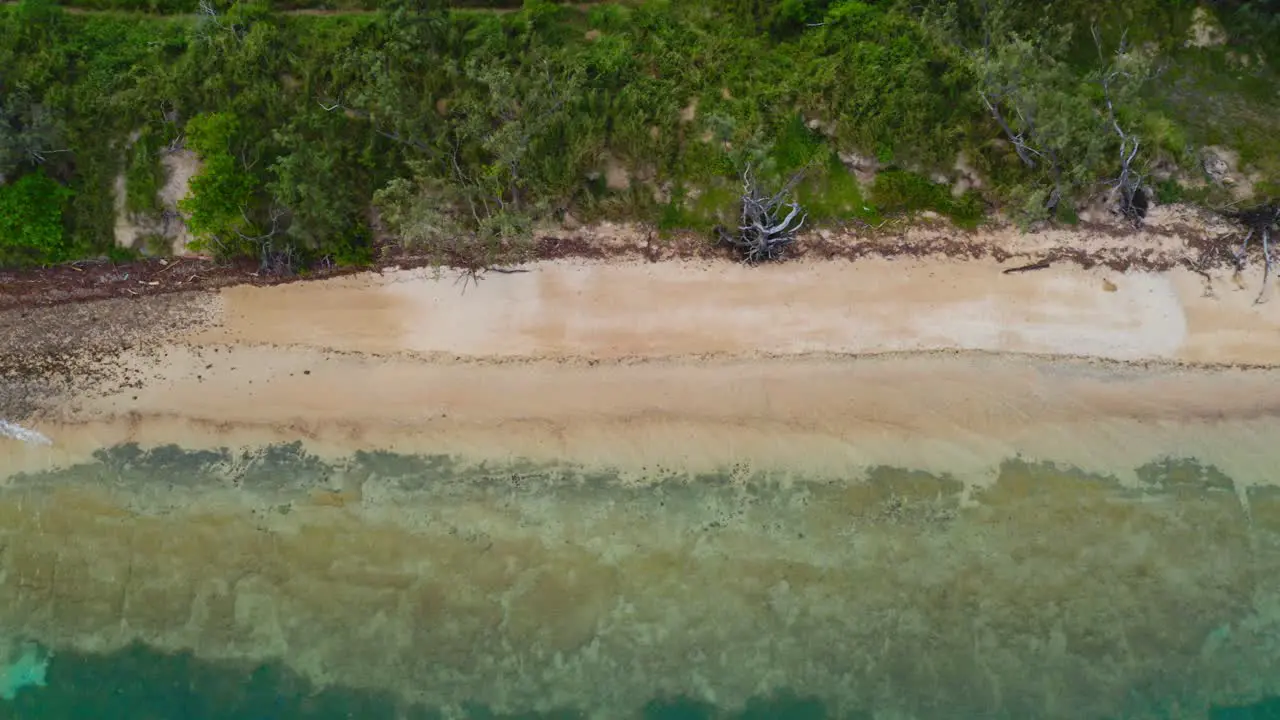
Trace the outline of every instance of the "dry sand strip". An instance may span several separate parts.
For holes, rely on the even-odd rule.
[[[1004,275],[1005,266],[985,261],[867,259],[859,262],[800,262],[753,268],[718,261],[606,264],[557,262],[532,265],[515,274],[486,276],[477,285],[428,271],[407,271],[277,287],[239,287],[223,291],[214,329],[193,335],[190,342],[289,345],[358,352],[435,354],[472,358],[581,358],[601,360],[717,355],[750,356],[814,353],[858,354],[942,350],[1082,356],[1128,361],[1161,360],[1195,363],[1280,364],[1280,305],[1254,303],[1261,278],[1218,278],[1214,284],[1189,271],[1126,274],[1061,267]]]
[[[1258,278],[1206,280],[1189,272],[1115,274],[1057,267],[1007,276],[995,262],[867,260],[748,268],[726,263],[545,263],[464,285],[453,274],[407,271],[264,288],[233,288],[199,299],[206,321],[109,360],[132,380],[127,386],[109,376],[43,407],[30,428],[52,439],[52,446],[3,441],[3,466],[16,471],[73,462],[98,448],[125,441],[198,447],[240,446],[303,439],[320,455],[340,457],[358,448],[566,461],[644,470],[660,463],[694,469],[738,464],[845,473],[879,463],[980,475],[1017,453],[1097,469],[1124,469],[1171,453],[1223,464],[1242,482],[1266,482],[1279,441],[1274,418],[1280,408],[1280,372],[1256,367],[1280,365],[1280,305],[1254,303]],[[1207,370],[1185,367],[1196,362],[1254,367]]]

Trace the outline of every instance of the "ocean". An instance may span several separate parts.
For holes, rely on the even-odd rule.
[[[689,473],[677,466],[611,471],[562,463],[468,461],[455,456],[364,452],[325,461],[294,442],[232,451],[122,445],[100,450],[90,462],[9,477],[0,491],[0,654],[1,718],[241,719],[296,718],[853,718],[864,720],[955,718],[1280,718],[1280,490],[1235,479],[1195,458],[1171,456],[1108,476],[1012,456],[984,479],[886,466],[844,478],[727,466],[719,473]]]

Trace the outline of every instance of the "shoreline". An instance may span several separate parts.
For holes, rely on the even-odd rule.
[[[1203,208],[1175,205],[1154,208],[1140,230],[1125,224],[1097,222],[1071,226],[1051,226],[1028,233],[1001,221],[964,231],[936,218],[893,218],[880,227],[836,226],[802,233],[782,261],[774,264],[875,260],[960,261],[992,260],[1011,272],[1029,265],[1154,272],[1185,268],[1206,278],[1207,272],[1235,269],[1239,226]],[[291,284],[393,271],[435,268],[430,257],[400,248],[384,238],[374,252],[378,257],[368,266],[339,267],[319,264],[291,277],[264,276],[252,262],[221,262],[202,256],[143,258],[120,266],[103,260],[81,260],[47,268],[0,271],[0,311],[16,308],[54,306],[114,298],[136,299],[174,293],[218,291],[229,287]],[[665,236],[645,224],[604,222],[577,228],[540,227],[529,246],[500,259],[510,267],[558,261],[592,261],[609,263],[691,261],[736,262],[731,251],[703,234],[680,230]],[[476,277],[505,270],[490,268],[441,268]]]
[[[1085,363],[1038,363],[1006,358],[932,357],[853,361],[740,361],[571,367],[550,363],[433,367],[382,358],[321,359],[313,355],[286,355],[277,350],[271,356],[315,371],[255,392],[245,378],[169,386],[138,399],[146,409],[111,410],[121,395],[88,402],[62,417],[29,425],[52,440],[52,446],[9,442],[0,447],[0,463],[12,471],[33,472],[92,461],[96,450],[134,442],[143,448],[175,446],[188,450],[250,449],[300,442],[303,450],[327,462],[343,462],[356,451],[456,457],[471,462],[557,463],[619,474],[621,484],[645,483],[655,467],[676,468],[682,477],[739,467],[746,471],[853,480],[880,466],[951,474],[968,486],[983,487],[1009,459],[1054,463],[1134,484],[1134,468],[1147,463],[1193,458],[1229,474],[1241,488],[1280,483],[1273,469],[1280,466],[1280,370],[1132,371],[1129,376]],[[330,379],[362,377],[361,385],[339,391],[315,391]],[[235,360],[253,362],[254,354],[236,354]]]
[[[1175,697],[1186,719],[1279,693],[1268,648],[1280,641],[1280,474],[1280,315],[1225,273],[1125,273],[1059,267],[1008,276],[994,260],[796,262],[754,269],[723,261],[545,262],[466,285],[424,269],[0,312],[0,418],[48,437],[49,445],[0,438],[0,650],[30,639],[57,653],[111,654],[135,644],[237,667],[274,662],[318,687],[383,693],[461,719],[480,701],[497,714],[574,708],[589,718],[639,717],[652,701],[686,697],[733,713],[774,692],[792,692],[848,717],[1139,717]]]

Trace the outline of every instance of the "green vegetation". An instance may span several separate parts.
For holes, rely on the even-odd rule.
[[[883,211],[896,212],[909,212],[927,210],[934,210],[951,218],[954,223],[962,227],[975,227],[982,217],[983,209],[980,199],[971,190],[960,197],[954,197],[950,186],[933,182],[915,173],[893,170],[878,174],[872,186],[872,198],[877,207]]]
[[[179,206],[187,215],[187,225],[196,237],[217,242],[241,236],[250,229],[250,223],[242,209],[250,206],[255,189],[255,179],[240,163],[232,149],[232,144],[238,133],[238,124],[235,116],[227,113],[196,115],[187,124],[187,146],[196,153],[202,164],[202,170],[190,180],[190,194]]]
[[[54,262],[65,259],[67,253],[62,226],[63,205],[71,193],[41,172],[37,171],[22,176],[8,185],[0,186],[0,237],[6,241],[0,244],[0,263],[13,264],[26,264],[32,262]]]
[[[1197,190],[1203,146],[1222,145],[1236,150],[1260,200],[1280,186],[1280,115],[1276,115],[1280,1],[1221,1],[1204,5],[1224,30],[1226,42],[1197,47],[1186,44],[1197,4],[1191,0],[1059,0],[1049,4],[1016,0],[638,0],[578,7],[539,0],[437,4],[427,0],[305,0],[265,3],[177,0],[83,0],[75,13],[40,0],[0,8],[0,263],[45,263],[106,252],[113,242],[115,187],[121,174],[127,181],[126,209],[135,214],[158,214],[164,154],[185,147],[202,160],[181,208],[204,250],[292,269],[316,261],[367,263],[379,229],[445,262],[476,266],[526,253],[532,230],[542,221],[632,219],[705,233],[736,217],[742,170],[750,165],[767,187],[805,171],[796,193],[815,223],[839,223],[931,209],[971,228],[997,207],[1026,222],[1052,216],[1065,221],[1108,186],[1152,189],[1154,197],[1226,204],[1226,190]],[[982,193],[951,191],[958,152],[984,180]],[[846,157],[876,160],[878,179],[860,185]],[[300,14],[301,8],[375,11],[349,14]]]

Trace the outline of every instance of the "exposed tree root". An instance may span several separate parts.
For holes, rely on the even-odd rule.
[[[1248,263],[1249,243],[1255,235],[1260,236],[1261,240],[1264,275],[1258,296],[1253,303],[1259,304],[1263,302],[1273,268],[1273,261],[1270,243],[1272,232],[1280,229],[1280,201],[1238,212],[1231,215],[1245,227],[1246,233],[1236,257],[1237,268],[1242,269]]]
[[[753,264],[780,258],[786,247],[794,241],[797,233],[802,228],[807,216],[798,204],[785,202],[786,198],[794,188],[801,176],[797,173],[773,196],[764,195],[748,167],[743,173],[744,191],[741,200],[741,217],[737,233],[729,233],[722,227],[716,228],[721,240],[735,248],[746,263]]]

